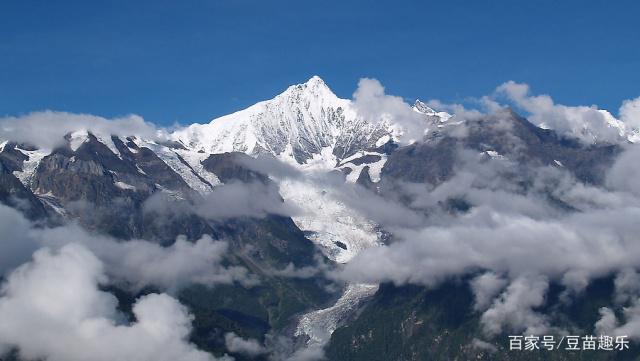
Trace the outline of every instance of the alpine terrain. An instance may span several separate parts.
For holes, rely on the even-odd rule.
[[[110,359],[129,360],[125,333],[142,332],[151,346],[143,350],[158,360],[313,360],[583,360],[635,359],[640,357],[638,295],[638,207],[632,157],[638,132],[604,112],[598,127],[586,125],[573,134],[553,126],[557,118],[532,122],[505,105],[483,112],[443,112],[418,100],[413,104],[376,92],[371,103],[390,107],[371,111],[360,95],[348,100],[339,97],[317,75],[272,98],[207,123],[169,129],[130,132],[95,126],[99,121],[65,123],[66,113],[35,114],[71,127],[46,144],[28,137],[41,131],[36,125],[24,134],[15,131],[18,121],[0,123],[0,197],[3,225],[0,236],[17,264],[0,272],[4,286],[0,294],[0,360],[68,360],[76,344],[85,343],[93,353],[79,354],[78,360],[97,359],[102,340],[118,340],[122,355]],[[540,346],[526,351],[510,350],[509,335],[566,336],[625,335],[631,343],[627,351],[546,349]],[[50,345],[40,336],[53,329],[69,337]],[[33,297],[41,279],[54,279],[60,273],[63,280],[47,283],[44,296]],[[10,316],[21,312],[34,320],[14,323]],[[78,264],[78,271],[65,271],[68,264]],[[162,331],[144,333],[165,322]],[[614,135],[600,138],[601,128]],[[409,131],[418,135],[407,141]]]

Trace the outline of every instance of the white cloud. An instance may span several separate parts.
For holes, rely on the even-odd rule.
[[[229,244],[225,241],[213,241],[210,236],[206,235],[193,243],[180,236],[172,246],[165,247],[142,240],[133,240],[117,243],[110,240],[99,240],[88,243],[89,247],[95,251],[107,265],[110,275],[116,279],[125,281],[135,289],[140,289],[148,285],[152,285],[165,290],[173,291],[192,283],[208,285],[229,284],[237,281],[247,286],[258,284],[258,279],[249,274],[246,268],[238,266],[224,266],[223,262],[228,253]]]
[[[640,230],[634,217],[640,216],[640,208],[595,211],[585,214],[572,214],[559,219],[534,219],[526,216],[500,213],[486,206],[478,206],[466,214],[459,217],[452,224],[435,225],[417,229],[389,229],[399,240],[387,246],[368,249],[354,258],[341,273],[341,277],[356,282],[369,282],[392,281],[398,284],[411,283],[434,285],[447,277],[465,273],[475,268],[480,268],[515,275],[531,272],[545,274],[561,279],[566,273],[576,270],[584,270],[588,276],[600,275],[625,266],[635,266],[640,255],[640,249],[634,242],[635,236]]]
[[[615,299],[616,303],[623,304],[633,300],[637,299],[640,294],[640,274],[635,269],[629,268],[619,271],[614,280],[615,292]]]
[[[385,89],[377,79],[363,78],[358,82],[358,87],[353,95],[353,104],[358,114],[368,121],[374,122],[385,122],[391,124],[401,143],[408,144],[420,140],[424,137],[428,124],[424,116],[414,111],[411,106],[404,101],[401,97],[385,94]]]
[[[0,296],[0,339],[5,348],[17,347],[22,357],[29,359],[46,359],[50,361],[119,360],[138,361],[159,360],[210,361],[215,359],[188,342],[192,318],[184,307],[176,300],[165,294],[152,294],[139,298],[133,307],[136,321],[129,324],[116,309],[117,301],[114,296],[98,288],[107,281],[103,264],[84,246],[77,244],[69,244],[56,251],[45,248],[35,252],[33,261],[20,267],[9,276]]]
[[[29,259],[34,250],[39,247],[36,241],[29,237],[25,237],[25,233],[31,228],[30,222],[20,213],[16,210],[0,204],[0,276],[18,266]]]
[[[151,139],[156,139],[163,136],[164,132],[153,124],[136,115],[129,115],[124,117],[109,119],[93,115],[51,111],[34,112],[21,116],[0,118],[0,139],[28,143],[48,150],[64,143],[64,136],[69,133],[77,131],[88,131],[105,136],[115,135],[120,136],[130,136],[135,135]]]
[[[479,311],[483,311],[488,308],[495,297],[507,284],[507,280],[492,272],[488,272],[474,278],[470,283],[475,299],[474,308]]]
[[[427,102],[427,105],[433,108],[450,113],[452,116],[451,120],[452,122],[478,119],[486,114],[486,113],[477,109],[468,108],[461,104],[457,103],[448,104],[436,99],[432,99]],[[498,111],[500,108],[497,103],[489,100],[486,96],[480,103],[481,106],[490,112]]]
[[[256,284],[259,280],[244,267],[224,265],[224,261],[228,253],[228,243],[224,241],[214,241],[207,234],[194,242],[190,242],[180,236],[173,245],[166,247],[143,240],[132,240],[121,242],[106,236],[91,234],[77,225],[70,224],[54,228],[35,228],[13,209],[0,204],[0,213],[2,220],[11,221],[11,226],[0,227],[0,244],[3,256],[0,260],[0,270],[7,270],[27,260],[35,249],[44,246],[60,248],[70,243],[82,244],[99,257],[106,267],[106,273],[114,280],[135,290],[148,286],[152,286],[173,292],[188,284],[197,283],[211,286],[236,282],[249,286]]]
[[[640,300],[636,299],[631,306],[623,308],[624,322],[619,322],[614,312],[610,308],[604,307],[600,309],[601,318],[595,323],[595,330],[607,335],[616,336],[625,335],[632,339],[640,340]]]
[[[481,319],[484,332],[490,335],[495,335],[500,333],[506,325],[511,330],[518,332],[522,331],[526,334],[540,335],[544,333],[549,327],[545,318],[542,314],[533,311],[533,308],[543,305],[548,285],[548,281],[543,277],[536,277],[524,276],[515,279],[489,309],[482,314]]]
[[[640,129],[640,97],[633,99],[625,100],[619,110],[620,119],[624,124],[633,129]]]
[[[251,339],[245,339],[239,336],[232,332],[225,334],[225,346],[229,352],[242,354],[247,356],[254,357],[266,353],[267,350],[257,340]]]
[[[601,318],[596,322],[595,326],[595,330],[597,334],[602,335],[613,335],[614,330],[617,328],[618,324],[615,314],[611,309],[606,307],[602,307],[599,311]]]
[[[207,219],[224,219],[238,217],[249,217],[262,218],[270,214],[286,216],[292,216],[298,213],[299,209],[294,205],[282,199],[275,184],[264,184],[260,182],[245,183],[241,182],[231,182],[216,187],[210,192],[195,200],[191,203],[181,200],[177,200],[163,193],[157,193],[148,198],[144,204],[144,212],[151,212],[169,216],[176,214],[196,214]]]
[[[530,95],[530,87],[526,84],[509,81],[497,87],[496,94],[505,96],[517,106],[529,113],[528,120],[537,125],[552,129],[560,134],[578,139],[588,144],[607,142],[612,143],[620,142],[624,127],[619,120],[606,110],[599,109],[595,106],[568,106],[554,103],[553,99],[548,95]]]
[[[640,158],[640,146],[632,145],[626,148],[623,153],[619,155],[611,167],[607,175],[606,182],[608,187],[617,190],[630,193],[634,196],[640,197],[640,169],[637,165]]]

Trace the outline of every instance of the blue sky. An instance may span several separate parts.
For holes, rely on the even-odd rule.
[[[534,93],[550,93],[559,104],[595,104],[616,112],[622,100],[640,96],[640,27],[637,22],[640,6],[637,1],[307,1],[192,0],[188,1],[55,1],[5,0],[0,3],[0,115],[16,115],[43,109],[90,113],[110,117],[133,112],[160,124],[203,122],[273,96],[291,84],[302,82],[314,74],[320,75],[340,97],[350,97],[361,77],[376,77],[387,87],[387,93],[405,97],[460,102],[466,97],[487,94],[504,81],[513,80],[530,84]]]

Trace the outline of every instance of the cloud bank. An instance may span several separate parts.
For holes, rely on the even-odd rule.
[[[143,240],[133,240],[121,242],[106,236],[92,234],[74,224],[70,224],[54,228],[35,228],[14,209],[0,205],[0,219],[13,222],[11,227],[0,227],[0,239],[3,255],[0,270],[8,270],[28,260],[33,252],[41,247],[61,248],[70,243],[80,244],[93,252],[106,267],[105,271],[112,280],[133,290],[139,290],[147,286],[151,286],[173,292],[189,284],[197,283],[212,286],[237,282],[250,287],[258,282],[254,275],[250,274],[246,268],[223,264],[229,252],[227,241],[215,241],[206,235],[194,242],[190,242],[180,236],[172,246],[165,247]]]
[[[21,143],[22,142],[46,149],[50,149],[63,144],[65,135],[76,131],[87,131],[107,137],[113,135],[126,137],[134,135],[143,137],[147,139],[159,139],[164,137],[165,131],[146,121],[142,117],[135,115],[129,115],[124,117],[109,119],[94,115],[49,111],[34,112],[21,116],[0,118],[0,140],[9,140]]]
[[[246,183],[242,182],[231,182],[215,187],[212,191],[198,198],[188,201],[176,199],[162,193],[156,193],[147,199],[144,204],[144,211],[166,216],[190,214],[194,214],[206,219],[217,220],[240,217],[262,218],[270,214],[285,216],[292,216],[298,212],[298,208],[282,199],[275,184],[265,184],[261,182]]]
[[[353,104],[358,114],[369,121],[376,123],[383,122],[390,123],[400,142],[404,144],[408,144],[422,139],[427,129],[428,123],[423,115],[413,110],[411,106],[404,101],[401,97],[385,94],[385,89],[377,79],[363,78],[358,82],[358,87],[353,95]]]
[[[539,126],[552,129],[563,135],[576,138],[587,144],[602,143],[617,143],[621,142],[627,131],[626,127],[636,128],[640,121],[638,108],[640,103],[639,99],[625,101],[620,110],[621,120],[614,117],[611,113],[596,106],[568,106],[555,103],[549,95],[530,95],[530,87],[526,84],[509,81],[496,88],[496,94],[504,96],[518,107],[525,110],[529,114],[528,119],[533,123]]]
[[[108,280],[102,262],[84,246],[77,244],[68,244],[56,251],[44,248],[36,252],[32,261],[22,266],[10,274],[2,289],[0,300],[0,349],[18,348],[21,356],[28,359],[45,359],[53,361],[94,360],[158,360],[213,361],[212,356],[195,348],[187,339],[190,332],[192,317],[178,301],[165,294],[152,294],[139,298],[133,307],[135,321],[129,322],[116,310],[117,302],[114,296],[98,288]]]

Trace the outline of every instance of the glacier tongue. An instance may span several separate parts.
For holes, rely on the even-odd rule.
[[[379,286],[370,284],[349,284],[341,297],[333,306],[308,313],[303,315],[295,332],[295,336],[307,335],[309,338],[308,345],[323,345],[328,342],[332,334],[338,326],[340,321],[349,316],[352,311],[356,309],[361,302],[366,298],[372,296],[378,290]]]
[[[49,151],[45,150],[25,150],[18,147],[16,148],[29,158],[23,162],[23,166],[22,170],[17,170],[12,173],[21,181],[26,188],[31,188],[31,184],[32,178],[38,165],[43,158],[49,154]]]
[[[330,187],[324,187],[313,181],[295,180],[285,180],[280,182],[280,192],[285,199],[301,209],[302,213],[292,218],[298,227],[307,233],[307,238],[316,243],[327,257],[339,263],[347,263],[359,253],[365,249],[381,245],[380,236],[374,224],[343,203]],[[312,311],[302,315],[295,332],[296,336],[308,335],[310,345],[321,345],[327,342],[333,332],[338,326],[363,300],[377,292],[378,285],[360,284],[349,284],[342,295],[335,304],[327,308]],[[305,170],[309,172],[321,170]]]

